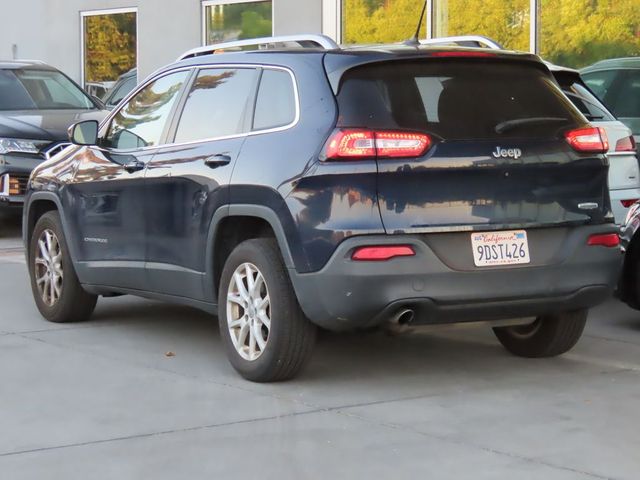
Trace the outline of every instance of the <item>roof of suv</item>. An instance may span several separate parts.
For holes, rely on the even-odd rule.
[[[206,54],[187,58],[165,67],[159,71],[172,69],[178,66],[185,66],[205,64],[234,63],[246,63],[267,64],[275,62],[287,63],[287,59],[291,59],[303,55],[327,55],[344,58],[344,62],[353,65],[373,61],[381,61],[393,59],[412,59],[434,57],[479,57],[483,56],[496,58],[529,61],[542,64],[539,57],[531,53],[502,50],[481,49],[470,47],[420,46],[416,47],[399,44],[389,44],[385,45],[379,45],[357,46],[331,50],[316,48],[253,50]]]
[[[489,58],[530,63],[540,68],[547,70],[546,66],[538,56],[530,53],[482,48],[436,45],[425,45],[413,46],[402,44],[384,44],[380,45],[357,46],[331,49],[319,48],[294,48],[217,52],[200,54],[179,60],[175,63],[166,66],[152,74],[152,77],[177,68],[198,65],[241,64],[292,66],[301,57],[317,56],[325,59],[325,68],[334,92],[337,92],[340,79],[343,73],[352,68],[370,63],[389,61],[426,59],[431,57],[435,59],[448,57],[455,58]]]
[[[11,61],[0,60],[0,69],[6,70],[21,69],[28,69],[30,68],[42,70],[56,70],[55,68],[43,62],[36,60],[9,60]]]
[[[603,60],[582,69],[581,72],[584,73],[600,70],[620,69],[633,68],[640,68],[640,57],[627,57],[625,58],[618,58]]]

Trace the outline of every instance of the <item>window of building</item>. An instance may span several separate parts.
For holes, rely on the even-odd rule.
[[[273,9],[271,0],[251,1],[241,0],[203,1],[203,43],[206,45],[234,40],[255,38],[273,35]]]
[[[577,68],[589,65],[603,59],[639,55],[640,51],[640,2],[634,0],[596,1],[581,3],[568,0],[538,0],[539,8],[539,52],[544,59],[557,64]]]
[[[261,130],[286,126],[294,121],[296,114],[296,103],[293,85],[291,75],[287,72],[279,70],[270,70],[268,69],[263,71],[257,97],[256,104],[253,127],[254,130]]]
[[[430,0],[426,15],[426,26],[419,38],[467,35],[483,35],[491,38],[509,49],[524,51],[536,51],[546,60],[560,65],[578,68],[591,64],[601,59],[640,55],[640,2],[636,0],[596,1],[583,2],[571,0]],[[345,43],[397,42],[412,37],[424,2],[411,0],[324,0],[328,5],[334,2],[341,7],[341,40]]]
[[[257,73],[255,69],[248,68],[242,69],[207,69],[200,71],[191,89],[180,118],[175,137],[175,142],[179,143],[228,136],[245,132],[249,129],[245,124],[246,114]]]
[[[90,93],[101,97],[108,88],[124,73],[136,67],[137,61],[137,14],[135,9],[115,9],[110,10],[82,12],[82,85]]]
[[[342,42],[348,44],[398,42],[411,38],[415,33],[423,6],[423,2],[412,0],[342,0]],[[421,38],[425,38],[425,27],[423,24]]]
[[[113,119],[105,140],[105,146],[116,149],[133,149],[158,145],[164,132],[169,116],[183,84],[189,73],[188,71],[180,71],[162,77],[148,85],[134,95],[118,112]]]
[[[434,37],[441,37],[459,35],[481,35],[489,37],[509,49],[529,51],[530,47],[530,0],[433,0],[434,10]]]

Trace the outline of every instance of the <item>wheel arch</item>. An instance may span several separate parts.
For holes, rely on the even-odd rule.
[[[222,207],[216,211],[210,225],[207,240],[206,260],[205,291],[211,296],[211,300],[217,303],[217,296],[219,279],[224,263],[229,252],[222,252],[227,255],[218,255],[227,222],[234,218],[243,221],[252,221],[253,228],[244,235],[238,236],[242,240],[259,237],[265,233],[259,226],[268,226],[279,247],[284,262],[287,269],[295,269],[295,264],[289,243],[286,236],[285,231],[276,212],[270,208],[262,205],[241,204]]]
[[[24,207],[22,232],[26,255],[28,261],[29,251],[29,245],[33,231],[38,219],[47,212],[52,211],[57,211],[60,217],[64,234],[71,259],[74,264],[76,259],[74,243],[68,234],[69,230],[64,211],[59,198],[53,192],[36,192],[31,194],[27,202]]]

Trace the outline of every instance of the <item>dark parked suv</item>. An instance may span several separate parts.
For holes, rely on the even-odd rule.
[[[33,171],[24,216],[24,234],[34,297],[41,314],[54,323],[89,319],[99,295],[132,294],[190,305],[218,315],[222,339],[232,365],[247,379],[271,382],[292,377],[311,355],[317,325],[332,330],[362,329],[390,321],[417,324],[529,318],[528,323],[501,324],[494,331],[507,350],[525,357],[554,356],[571,349],[583,331],[588,309],[608,298],[617,279],[621,257],[607,190],[606,140],[565,97],[538,56],[475,48],[392,45],[342,50],[325,36],[258,40],[273,48],[230,53],[247,41],[198,49],[152,75],[132,92],[103,123],[79,122],[69,132],[75,146]]]
[[[67,129],[72,123],[88,119],[103,119],[106,115],[99,103],[88,95],[76,84],[61,72],[54,68],[41,62],[33,61],[0,61],[0,208],[21,207],[30,173],[34,167],[69,145]]]

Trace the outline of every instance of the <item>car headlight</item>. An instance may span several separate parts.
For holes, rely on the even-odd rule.
[[[0,138],[0,154],[13,153],[21,153],[38,154],[41,148],[52,142],[47,141],[23,139],[5,138]]]

